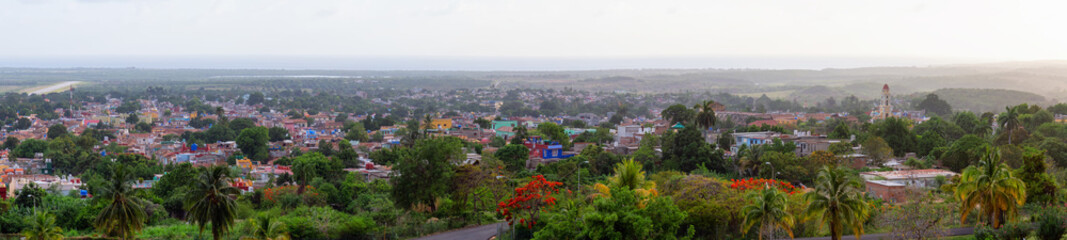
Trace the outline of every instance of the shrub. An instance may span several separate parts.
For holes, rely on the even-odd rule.
[[[985,225],[975,227],[974,233],[975,239],[982,240],[1007,240],[1024,239],[1029,235],[1030,229],[1029,225],[1025,223],[1010,223],[1002,225],[998,230]]]
[[[1055,207],[1047,207],[1038,210],[1033,219],[1037,222],[1036,236],[1041,239],[1046,240],[1059,240],[1067,231],[1065,227],[1067,224],[1067,212],[1063,208]]]

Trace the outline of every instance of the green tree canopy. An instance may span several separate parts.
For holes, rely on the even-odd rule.
[[[503,162],[509,171],[516,172],[521,171],[526,168],[526,163],[529,158],[529,149],[523,145],[509,144],[499,149],[494,153],[494,157]]]
[[[952,107],[945,101],[941,99],[935,94],[931,93],[926,96],[918,105],[918,109],[926,110],[928,113],[932,113],[938,116],[946,116],[952,113]]]
[[[238,136],[235,141],[238,147],[249,159],[257,161],[266,161],[269,157],[268,147],[269,139],[268,129],[264,127],[251,127],[243,130],[241,132]]]
[[[448,194],[450,184],[456,163],[463,160],[462,141],[454,137],[439,137],[441,138],[421,139],[415,145],[413,154],[402,154],[393,169],[393,175],[390,179],[394,186],[392,193],[392,198],[397,205],[407,208],[411,208],[417,204],[425,204],[436,210],[436,201],[438,197]]]

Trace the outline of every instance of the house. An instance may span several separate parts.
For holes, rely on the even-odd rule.
[[[811,154],[816,151],[828,151],[831,144],[838,143],[842,140],[828,139],[822,136],[805,136],[803,137],[798,137],[791,140],[795,143],[796,147],[795,153],[799,156],[807,156]]]
[[[867,192],[871,196],[896,202],[903,202],[907,200],[905,195],[907,188],[917,188],[922,189],[938,187],[938,177],[947,179],[958,174],[950,171],[938,169],[921,169],[919,170],[887,171],[888,172],[868,172],[860,173],[860,176],[864,179]]]
[[[733,133],[734,138],[735,136],[735,141],[738,146],[743,145],[760,145],[769,143],[775,138],[780,138],[781,134],[777,132],[769,131],[764,131],[762,132],[751,132]]]
[[[759,127],[764,125],[771,126],[776,126],[780,124],[781,124],[781,122],[774,120],[757,120],[748,124],[748,126],[755,126]],[[795,125],[795,120],[794,123]]]
[[[453,120],[449,118],[435,118],[437,119],[432,119],[430,124],[422,127],[425,129],[430,129],[445,130],[450,129],[452,128]]]
[[[639,144],[644,135],[653,131],[653,128],[646,128],[639,125],[621,125],[617,126],[615,140],[615,146],[628,146],[635,145]]]
[[[561,159],[568,158],[573,156],[573,154],[563,154],[563,146],[557,142],[544,141],[538,136],[534,136],[527,139],[524,144],[529,150],[530,157],[545,159]]]

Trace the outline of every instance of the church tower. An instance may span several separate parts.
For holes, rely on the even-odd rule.
[[[878,114],[877,118],[882,119],[888,118],[892,116],[893,108],[891,104],[891,99],[890,90],[888,84],[884,84],[882,91],[882,97],[880,103],[878,107]]]

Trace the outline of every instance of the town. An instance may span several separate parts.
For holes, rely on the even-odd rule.
[[[308,91],[284,87],[270,91],[226,89],[206,90],[165,83],[137,90],[90,82],[42,94],[6,93],[0,112],[5,124],[0,162],[0,234],[17,234],[37,226],[29,220],[39,211],[49,211],[68,237],[203,238],[207,233],[217,239],[287,236],[296,239],[414,238],[471,226],[493,226],[495,237],[544,239],[605,238],[603,229],[641,239],[685,238],[724,239],[868,235],[907,239],[951,236],[959,228],[973,229],[973,234],[1007,234],[1000,231],[1028,228],[1021,215],[1042,226],[1047,222],[1064,234],[1063,182],[1067,181],[1067,104],[1007,106],[1004,111],[979,113],[954,110],[934,93],[915,99],[898,99],[884,83],[879,96],[854,96],[811,103],[703,92],[645,94],[546,89],[499,89],[494,87],[439,89],[350,88],[365,81],[306,80],[322,87]],[[130,218],[109,215],[117,206],[136,213]],[[849,208],[819,208],[817,204],[848,204]],[[991,185],[997,183],[996,199],[984,195]],[[626,219],[600,219],[605,214],[627,214]],[[979,177],[1004,178],[991,182],[978,181]],[[221,196],[223,204],[203,200]],[[997,211],[978,207],[996,203]],[[210,234],[196,228],[210,225]],[[630,226],[645,221],[644,229]],[[572,226],[580,216],[587,220]]]

